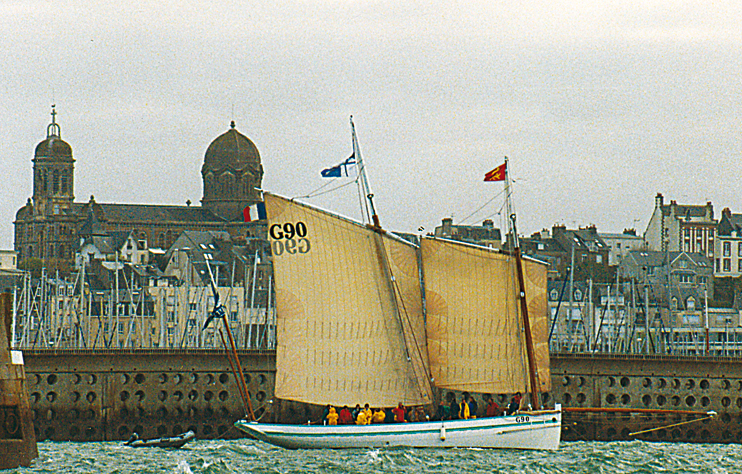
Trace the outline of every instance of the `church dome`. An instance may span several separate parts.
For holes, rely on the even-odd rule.
[[[37,144],[35,151],[35,157],[49,157],[68,158],[72,158],[72,150],[70,145],[59,137],[57,136],[51,136]]]
[[[37,158],[60,158],[66,161],[72,161],[72,151],[71,147],[68,143],[61,139],[61,128],[56,122],[56,112],[53,104],[52,109],[52,122],[47,128],[47,138],[38,144],[36,147],[34,156]]]
[[[260,164],[260,156],[257,148],[253,142],[248,138],[240,133],[235,128],[235,122],[232,120],[230,129],[226,132],[215,139],[209,146],[205,154],[204,166],[214,170],[229,168],[239,170],[250,164],[256,165]]]

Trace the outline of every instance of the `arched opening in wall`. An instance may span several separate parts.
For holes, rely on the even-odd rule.
[[[157,239],[157,244],[159,248],[163,249],[167,248],[165,246],[165,234],[163,233],[159,233]]]
[[[164,248],[170,248],[170,247],[173,243],[174,242],[173,233],[170,229],[166,233],[166,247]]]

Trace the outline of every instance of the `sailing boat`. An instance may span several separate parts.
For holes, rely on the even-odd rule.
[[[491,393],[539,392],[550,390],[546,319],[546,265],[534,260],[523,260],[522,285],[518,288],[513,256],[483,247],[426,237],[417,246],[381,229],[375,212],[353,129],[354,152],[373,214],[373,224],[365,225],[271,193],[263,193],[273,254],[277,318],[276,397],[311,404],[341,406],[366,401],[377,407],[432,405],[435,389]],[[318,426],[257,423],[243,419],[234,425],[259,440],[288,448],[356,448],[393,446],[558,449],[561,430],[561,408],[540,410],[500,417],[389,424]],[[528,309],[541,316],[530,321],[528,331],[523,331],[522,305],[518,305],[518,295]],[[525,332],[533,334],[534,350],[527,350]]]

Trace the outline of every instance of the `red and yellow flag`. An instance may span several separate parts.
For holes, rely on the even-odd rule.
[[[505,177],[507,162],[505,162],[489,172],[485,173],[484,181],[489,182],[504,181]]]

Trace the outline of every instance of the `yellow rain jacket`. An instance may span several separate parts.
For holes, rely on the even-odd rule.
[[[336,411],[335,407],[331,407],[327,416],[328,424],[331,425],[337,425],[338,417],[339,416]]]

